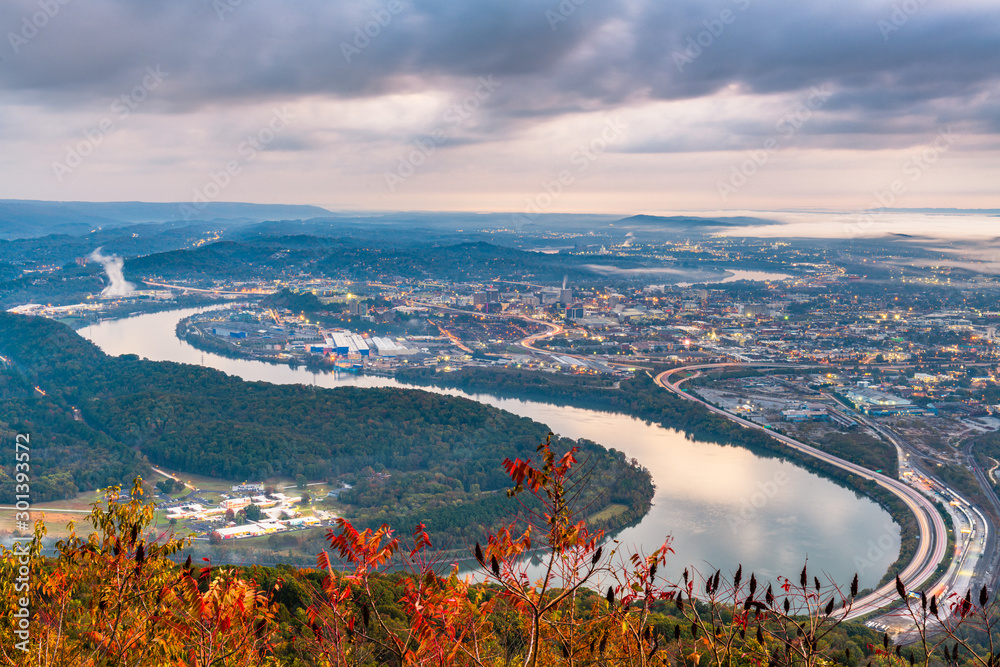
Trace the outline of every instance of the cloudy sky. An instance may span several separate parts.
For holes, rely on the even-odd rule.
[[[851,212],[876,206],[1000,208],[1000,5],[994,1],[956,0],[360,0],[7,0],[0,4],[0,197],[60,200],[237,201],[314,204],[334,209],[529,210],[618,213],[709,210],[834,209]]]

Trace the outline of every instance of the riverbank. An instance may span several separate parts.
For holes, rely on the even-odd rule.
[[[350,518],[359,528],[375,528],[391,519],[401,529],[421,523],[436,542],[449,538],[475,541],[500,528],[511,517],[537,510],[538,503],[523,497],[515,501],[503,493],[512,482],[504,470],[505,460],[530,459],[548,435],[548,426],[470,399],[395,387],[320,389],[295,385],[251,383],[209,368],[158,362],[132,355],[110,356],[53,320],[0,313],[0,350],[30,383],[19,382],[19,395],[26,403],[33,392],[72,414],[45,436],[35,448],[39,461],[58,461],[49,474],[66,482],[52,493],[53,500],[99,486],[105,480],[95,479],[92,460],[133,464],[125,471],[107,470],[104,478],[124,485],[145,472],[148,463],[234,482],[282,477],[314,481],[346,481],[351,485],[338,494],[339,514]],[[594,527],[618,531],[646,515],[654,494],[651,474],[637,463],[594,442],[555,437],[551,447],[561,455],[575,446],[579,459],[593,465],[574,476],[574,502],[588,515],[598,514]],[[72,457],[56,448],[75,433],[87,434]],[[27,422],[26,409],[19,406],[10,413]],[[195,520],[190,526],[201,533],[211,529]],[[30,421],[41,422],[36,409]]]
[[[55,319],[69,326],[75,330],[79,330],[103,321],[123,319],[128,317],[195,308],[204,308],[219,305],[220,299],[198,295],[192,296],[181,296],[172,301],[152,301],[127,304],[111,308],[85,316],[78,316]]]
[[[649,420],[609,412],[601,404],[589,409],[553,405],[549,402],[508,399],[492,394],[424,386],[423,391],[461,396],[548,425],[552,431],[573,440],[591,440],[624,453],[649,469],[656,485],[652,509],[639,522],[615,535],[619,543],[647,553],[663,544],[664,538],[671,535],[674,553],[664,572],[677,577],[686,566],[701,571],[734,571],[740,566],[760,577],[774,577],[800,571],[806,556],[811,569],[826,572],[832,581],[849,582],[856,570],[855,558],[866,557],[872,538],[885,547],[861,574],[861,588],[873,586],[897,554],[899,531],[888,513],[867,498],[773,455],[758,456],[746,448],[704,442]],[[110,354],[126,354],[148,359],[207,366],[249,381],[322,387],[393,387],[413,391],[419,387],[382,376],[316,372],[244,359],[231,359],[199,350],[174,336],[178,320],[195,313],[191,311],[156,314],[102,323],[83,333]]]
[[[600,376],[559,376],[534,372],[469,369],[448,373],[437,373],[432,369],[415,368],[398,370],[395,378],[409,384],[455,388],[470,392],[486,392],[516,398],[623,414],[685,432],[686,437],[724,445],[742,447],[759,456],[767,456],[794,463],[860,495],[871,499],[888,512],[901,531],[900,555],[887,569],[878,585],[890,580],[912,560],[919,544],[919,527],[911,511],[899,498],[873,481],[867,480],[788,447],[760,432],[742,428],[695,403],[678,398],[654,384],[651,374],[639,373],[633,378],[616,383]]]
[[[650,374],[639,373],[633,378],[619,381],[610,377],[565,375],[522,370],[466,368],[446,373],[437,372],[430,367],[399,368],[391,377],[410,385],[456,389],[471,393],[487,393],[515,399],[527,399],[552,405],[574,407],[626,415],[667,428],[680,430],[689,438],[727,446],[741,447],[758,456],[772,457],[795,464],[875,502],[887,512],[900,529],[900,550],[897,559],[888,567],[875,588],[890,580],[912,560],[919,543],[919,527],[911,511],[901,500],[882,486],[783,445],[765,434],[742,428],[698,405],[678,398],[656,386]],[[286,363],[239,354],[230,345],[212,345],[201,336],[191,335],[183,319],[177,326],[176,335],[197,348],[231,358],[241,358],[270,363]],[[869,561],[862,555],[858,560],[864,566]]]

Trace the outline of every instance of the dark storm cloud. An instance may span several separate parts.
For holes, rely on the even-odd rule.
[[[385,8],[394,3],[244,2],[219,14],[216,8],[231,0],[168,3],[162,6],[117,0],[69,0],[35,37],[8,50],[8,63],[0,75],[4,88],[56,93],[98,91],[107,96],[130,84],[147,64],[158,63],[175,77],[180,102],[195,104],[244,97],[317,93],[351,97],[418,90],[447,80],[488,74],[538,76],[559,60],[585,37],[586,21],[552,33],[539,4],[497,1],[470,3],[438,2],[400,3],[401,10],[392,14]],[[0,7],[0,24],[18,34],[24,17],[39,11],[37,2],[18,0]],[[377,37],[357,36],[381,16]]]
[[[819,120],[802,129],[804,135],[906,135],[928,131],[944,122],[965,123],[969,131],[996,132],[1000,57],[1000,8],[979,3],[863,2],[816,2],[745,0],[616,1],[596,0],[447,0],[336,2],[313,0],[182,0],[166,3],[132,0],[9,0],[0,7],[0,29],[7,35],[1,47],[0,86],[8,96],[61,106],[114,97],[140,83],[147,66],[158,65],[170,75],[169,91],[150,104],[158,109],[177,112],[208,106],[310,95],[355,98],[431,90],[465,95],[479,76],[492,75],[503,82],[482,123],[493,132],[570,112],[608,109],[653,100],[682,100],[707,96],[728,88],[761,95],[793,93],[824,84],[833,91]],[[747,136],[767,134],[774,118],[749,118],[744,131]]]

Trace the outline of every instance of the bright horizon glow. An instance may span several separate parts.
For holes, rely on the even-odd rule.
[[[0,125],[0,198],[64,201],[227,201],[316,205],[335,210],[397,210],[630,214],[660,211],[830,210],[848,214],[880,204],[895,208],[995,208],[1000,206],[1000,6],[975,0],[922,5],[911,15],[893,18],[894,3],[849,0],[834,7],[784,0],[766,5],[742,0],[681,1],[665,5],[628,0],[580,4],[567,16],[551,1],[427,4],[401,0],[391,15],[380,0],[348,4],[282,0],[262,6],[184,0],[159,7],[127,0],[64,4],[36,30],[26,29],[39,9],[36,0],[11,0],[0,8],[8,39],[0,47],[0,86],[4,101]]]

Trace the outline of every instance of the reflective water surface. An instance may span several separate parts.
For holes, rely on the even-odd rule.
[[[651,471],[656,487],[653,508],[640,522],[616,535],[622,543],[649,553],[671,535],[674,553],[668,575],[678,577],[685,566],[692,565],[701,571],[718,568],[733,572],[740,563],[746,570],[769,576],[797,574],[808,556],[810,572],[829,574],[836,582],[845,583],[858,571],[862,587],[874,585],[898,555],[899,531],[886,512],[871,501],[786,462],[759,457],[743,449],[687,440],[682,433],[645,423],[627,416],[459,391],[430,389],[439,393],[463,396],[545,423],[556,433],[573,438],[587,438],[632,456]],[[323,374],[260,362],[229,359],[197,350],[174,336],[176,322],[197,311],[193,309],[151,314],[97,324],[79,332],[111,355],[130,353],[153,360],[164,360],[205,365],[248,380],[310,384],[321,386],[406,387],[392,379],[348,374]],[[877,547],[890,541],[889,550]]]

